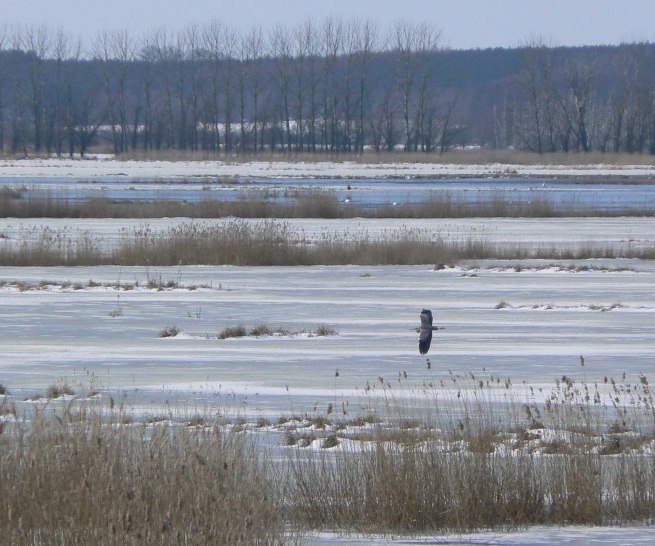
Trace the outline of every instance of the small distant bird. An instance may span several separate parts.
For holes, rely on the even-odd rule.
[[[432,310],[424,309],[420,312],[421,326],[416,330],[420,334],[419,339],[419,351],[421,355],[427,354],[429,350],[432,338],[432,332],[436,330],[443,329],[432,325],[433,321]]]

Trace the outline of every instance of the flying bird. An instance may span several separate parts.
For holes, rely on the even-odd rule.
[[[419,351],[421,355],[427,354],[429,350],[432,338],[432,332],[435,330],[444,329],[432,325],[433,321],[432,310],[424,309],[420,312],[421,326],[416,330],[420,334],[419,339]]]

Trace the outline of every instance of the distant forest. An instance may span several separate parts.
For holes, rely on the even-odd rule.
[[[529,150],[536,153],[584,151],[655,153],[655,44],[635,43],[616,46],[550,47],[536,41],[514,49],[453,50],[443,47],[439,30],[431,24],[396,23],[383,30],[366,21],[323,20],[294,26],[241,32],[215,21],[173,33],[162,30],[138,37],[122,31],[100,33],[92,46],[84,50],[78,38],[44,27],[0,28],[0,151],[4,153],[84,154],[93,149],[119,153],[137,150],[205,150],[232,155],[275,150],[293,152],[332,153],[393,150],[441,152],[457,147]]]

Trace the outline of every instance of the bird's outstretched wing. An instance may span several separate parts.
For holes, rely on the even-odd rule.
[[[419,351],[421,355],[427,354],[429,350],[431,342],[432,336],[432,329],[421,329],[419,339]]]

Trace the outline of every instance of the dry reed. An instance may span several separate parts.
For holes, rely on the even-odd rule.
[[[324,233],[315,240],[310,240],[301,232],[293,230],[287,222],[269,220],[253,222],[234,219],[217,224],[186,223],[156,231],[147,226],[122,233],[121,241],[109,248],[103,248],[103,241],[86,232],[75,236],[67,230],[43,229],[30,234],[16,245],[0,245],[0,265],[25,266],[82,265],[101,265],[106,264],[159,266],[203,264],[214,265],[228,264],[250,266],[297,265],[371,265],[452,264],[464,259],[522,259],[533,258],[546,259],[633,258],[651,259],[655,257],[655,247],[633,247],[629,241],[620,247],[590,243],[568,248],[514,244],[497,245],[473,237],[462,241],[447,240],[437,232],[407,228],[387,231],[380,235]]]
[[[604,388],[562,377],[542,403],[522,404],[504,394],[511,387],[511,381],[476,377],[471,374],[440,386],[429,385],[412,394],[380,377],[379,388],[384,391],[382,408],[374,406],[374,413],[388,417],[353,433],[354,419],[344,428],[329,426],[320,429],[308,423],[288,433],[294,446],[289,497],[294,521],[306,528],[339,528],[357,532],[400,533],[452,531],[467,532],[482,529],[508,530],[531,525],[604,525],[632,521],[651,521],[655,510],[655,399],[645,376],[635,382],[607,380]],[[308,443],[322,445],[330,439],[345,446],[335,452],[314,449],[309,456],[302,446]],[[450,400],[441,398],[449,391],[458,395]]]
[[[54,418],[37,415],[27,428],[21,427],[0,437],[0,523],[3,544],[286,544],[283,517],[266,467],[256,448],[243,437],[224,433],[215,427],[189,428],[136,425],[119,425],[120,421],[104,423],[95,415],[72,421],[63,414]]]
[[[204,413],[186,414],[175,424],[164,414],[139,420],[112,405],[102,413],[71,401],[58,405],[36,406],[29,415],[21,415],[11,398],[0,399],[0,414],[5,431],[0,430],[0,523],[5,541],[14,544],[51,543],[149,544],[164,543],[264,544],[288,543],[305,530],[327,529],[348,532],[402,533],[516,529],[531,525],[602,525],[652,521],[655,510],[655,400],[646,376],[633,381],[608,378],[598,385],[563,377],[540,400],[525,403],[505,394],[514,392],[511,380],[469,375],[444,378],[443,385],[425,385],[414,392],[402,373],[395,388],[383,378],[369,390],[371,409],[354,417],[325,414],[279,419],[276,425],[261,417],[250,426],[240,418],[230,424]],[[252,440],[272,429],[285,432],[282,447]]]

